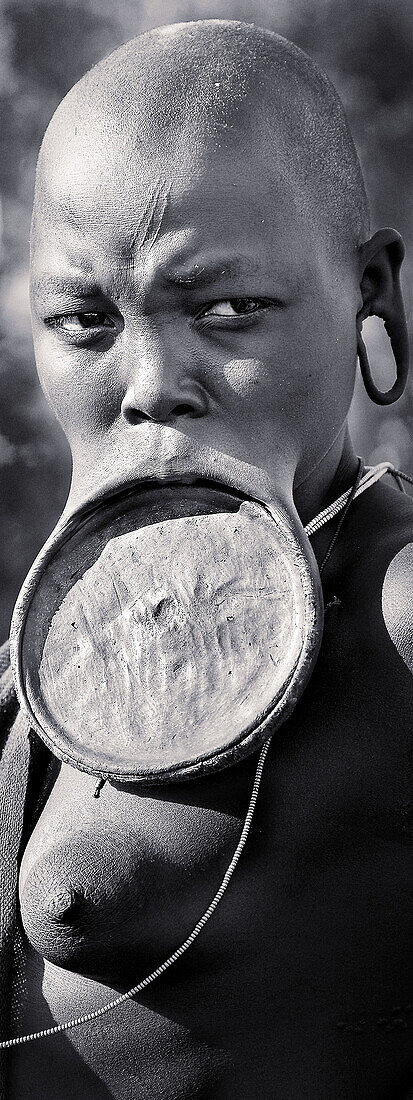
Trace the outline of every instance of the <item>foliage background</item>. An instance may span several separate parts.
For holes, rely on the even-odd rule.
[[[43,132],[58,102],[84,71],[112,49],[139,32],[169,22],[209,17],[236,18],[257,22],[293,39],[322,65],[341,94],[363,166],[371,205],[373,229],[390,223],[401,231],[409,253],[404,268],[404,283],[409,324],[412,329],[413,223],[413,6],[410,0],[273,0],[154,0],[15,0],[0,0],[0,191],[2,207],[2,241],[0,285],[0,489],[2,537],[0,615],[1,636],[6,636],[12,606],[22,579],[62,509],[68,487],[70,468],[68,449],[37,384],[31,343],[27,288],[29,222],[36,157]],[[386,457],[413,473],[413,387],[397,406],[382,410],[371,406],[358,382],[352,409],[352,424],[357,450],[371,463]],[[392,367],[388,346],[378,322],[369,322],[368,345],[376,379],[385,387],[390,384]]]

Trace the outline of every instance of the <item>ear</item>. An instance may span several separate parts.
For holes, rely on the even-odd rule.
[[[409,345],[407,324],[400,281],[400,271],[405,252],[404,242],[398,232],[390,228],[378,230],[369,241],[362,245],[359,251],[360,263],[360,287],[363,304],[357,315],[357,329],[360,334],[364,318],[375,314],[383,319],[391,344],[396,363],[399,389],[401,393],[406,383],[409,365]]]

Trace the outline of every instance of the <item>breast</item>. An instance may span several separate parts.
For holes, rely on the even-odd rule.
[[[237,842],[248,797],[251,767],[246,763],[232,773],[231,783],[224,775],[215,777],[216,799],[210,786],[207,806],[186,785],[182,794],[178,785],[172,796],[138,795],[136,788],[106,783],[98,799],[94,797],[96,779],[64,764],[24,853],[20,871],[19,888],[22,922],[31,945],[48,961],[101,980],[129,986],[156,965],[187,936],[216,891]]]

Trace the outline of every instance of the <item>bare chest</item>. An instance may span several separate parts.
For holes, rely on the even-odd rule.
[[[335,699],[324,699],[323,720],[310,698],[272,748],[251,836],[234,879],[215,915],[185,959],[141,997],[91,1025],[19,1050],[13,1061],[13,1098],[20,1100],[30,1078],[42,1097],[51,1072],[55,1073],[54,1093],[57,1098],[106,1096],[122,1100],[141,1096],[159,1100],[200,1096],[279,1100],[300,1095],[346,1098],[403,1097],[407,1080],[412,1016],[408,967],[412,907],[406,889],[409,873],[406,762],[379,737],[376,711],[381,710],[381,731],[387,719],[383,700],[364,715],[362,733],[344,691],[336,682]],[[83,776],[69,789],[73,776],[62,771],[22,863],[22,878],[35,875],[33,897],[55,898],[54,918],[42,925],[44,906],[37,909],[37,936],[45,935],[46,951],[37,943],[27,957],[27,1013],[21,1029],[45,1027],[100,1006],[159,964],[187,935],[214,895],[239,836],[254,769],[252,763],[219,775],[202,794],[200,787],[180,788],[171,799],[139,798],[126,792],[122,813],[111,805],[112,791],[104,787],[100,806],[93,798],[91,781]],[[85,908],[63,907],[64,898],[83,895]],[[70,829],[60,806],[71,803]],[[55,957],[43,964],[53,939]]]

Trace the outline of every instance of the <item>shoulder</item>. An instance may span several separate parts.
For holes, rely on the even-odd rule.
[[[405,545],[413,540],[413,498],[397,489],[393,484],[389,485],[381,481],[357,497],[352,507],[353,522],[358,532],[359,558],[374,551],[374,557],[381,562],[390,557]]]
[[[390,638],[399,655],[413,674],[413,536],[393,556],[387,568],[382,589],[382,607],[384,622]]]
[[[380,483],[359,497],[354,503],[346,534],[345,566],[346,584],[351,588],[354,601],[354,608],[358,609],[360,628],[363,632],[369,632],[371,644],[380,648],[385,638],[390,648],[394,647],[408,669],[413,672],[413,499],[393,487]]]

